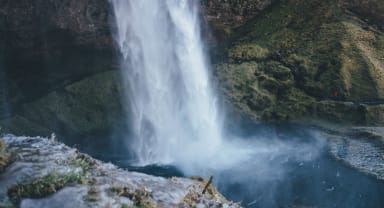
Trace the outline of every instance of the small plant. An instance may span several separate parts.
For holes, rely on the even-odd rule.
[[[99,195],[99,191],[94,187],[90,187],[88,191],[88,193],[85,197],[85,200],[91,202],[95,202],[99,200],[100,199]]]
[[[83,171],[84,173],[89,170],[90,170],[93,165],[94,165],[90,158],[82,154],[78,154],[76,157],[72,158],[67,161],[65,161],[66,164],[72,166],[76,167],[80,167]]]
[[[129,190],[127,187],[123,187],[125,188],[118,186],[114,185],[109,189],[113,192],[120,196],[126,197],[130,199],[130,200],[134,202],[134,207],[147,208],[154,208],[158,207],[150,200],[150,194],[144,189]]]
[[[114,185],[113,184],[110,188],[110,192],[111,191],[115,193],[120,196],[120,195],[124,194],[124,189],[122,187]]]
[[[121,204],[121,208],[133,208],[129,206],[130,205],[125,204]]]
[[[9,156],[6,151],[6,145],[2,139],[0,139],[0,173],[4,171],[9,162]]]

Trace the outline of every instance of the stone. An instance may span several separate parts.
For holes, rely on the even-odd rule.
[[[35,137],[16,137],[12,135],[4,135],[4,141],[7,146],[7,150],[12,156],[11,163],[0,176],[0,207],[18,205],[22,208],[45,207],[118,207],[130,206],[149,207],[194,207],[198,204],[208,207],[220,207],[224,206],[236,208],[240,205],[227,201],[220,193],[201,195],[204,185],[201,181],[185,178],[168,178],[157,177],[121,169],[109,163],[104,163],[80,152],[61,143],[53,141],[47,138]],[[189,205],[185,198],[189,195],[194,195],[197,202],[191,200]]]

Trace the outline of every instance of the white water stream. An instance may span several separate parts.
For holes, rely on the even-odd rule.
[[[211,87],[208,66],[201,39],[198,12],[198,1],[182,0],[112,0],[116,19],[118,32],[116,38],[124,58],[122,65],[123,77],[126,84],[126,95],[132,118],[131,124],[134,132],[134,141],[131,146],[137,157],[140,165],[155,164],[173,164],[184,167],[201,166],[222,166],[236,161],[242,154],[236,151],[236,147],[223,139],[221,113],[217,106],[217,99]]]

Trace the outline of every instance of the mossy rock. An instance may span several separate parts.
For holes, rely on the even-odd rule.
[[[70,173],[65,175],[61,175],[53,173],[51,173],[46,176],[42,178],[37,179],[29,184],[22,184],[12,187],[8,191],[8,195],[11,200],[15,205],[19,204],[22,198],[42,198],[54,193],[58,190],[70,184],[75,183],[81,183],[82,175],[74,173]]]
[[[17,135],[35,135],[48,136],[54,131],[49,129],[48,129],[23,117],[19,115],[16,115],[9,118],[0,121],[0,126],[2,126],[4,132],[10,132]]]
[[[358,125],[378,125],[380,118],[375,119],[371,111],[382,112],[374,108],[370,111],[365,107],[358,107],[359,104],[353,105],[345,104],[349,101],[354,103],[375,102],[384,100],[384,33],[375,29],[352,14],[346,13],[343,6],[332,0],[312,0],[308,1],[294,0],[278,1],[259,15],[233,31],[226,44],[227,57],[216,65],[215,72],[224,94],[234,103],[234,107],[239,111],[264,120],[297,120],[311,118],[320,118],[326,121]],[[262,103],[262,98],[268,105],[254,105]]]
[[[344,103],[332,101],[324,101],[316,103],[316,110],[315,115],[319,118],[325,120],[330,120],[337,123],[343,123],[347,124],[356,125],[362,124],[363,125],[367,124],[366,117],[365,118],[366,113],[366,109],[365,106],[351,103]]]
[[[367,112],[366,119],[367,123],[378,126],[384,126],[384,104],[381,105],[372,106],[368,106],[367,108]]]
[[[149,208],[155,208],[157,207],[150,198],[150,193],[144,189],[130,189],[126,187],[122,187],[117,185],[112,185],[110,189],[111,192],[120,196],[129,198],[133,203],[134,203],[135,207]]]
[[[236,61],[248,61],[266,59],[269,55],[270,54],[268,49],[256,44],[246,44],[242,45],[237,45],[233,48],[230,49],[228,53],[228,57],[235,60]]]
[[[4,171],[7,166],[9,162],[9,155],[6,150],[6,145],[2,139],[0,137],[0,173]]]
[[[38,124],[38,126],[43,126],[51,131],[60,134],[78,135],[95,132],[106,131],[113,129],[113,127],[123,120],[124,110],[120,99],[122,94],[122,85],[119,76],[120,71],[107,71],[84,79],[66,86],[62,89],[54,91],[32,102],[26,103],[22,106],[23,111],[19,114],[31,123]]]

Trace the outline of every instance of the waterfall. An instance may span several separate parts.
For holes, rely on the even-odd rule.
[[[233,152],[236,159],[239,155],[232,147],[223,140],[221,113],[217,106],[217,100],[210,83],[209,69],[201,40],[198,10],[198,1],[192,0],[112,0],[117,26],[116,40],[119,45],[123,57],[122,64],[122,76],[126,85],[126,92],[127,104],[130,108],[131,127],[134,133],[131,149],[135,154],[140,165],[153,164],[174,164],[180,166],[190,166],[204,164],[208,166],[220,165],[216,161]],[[222,159],[226,162],[231,159]]]

